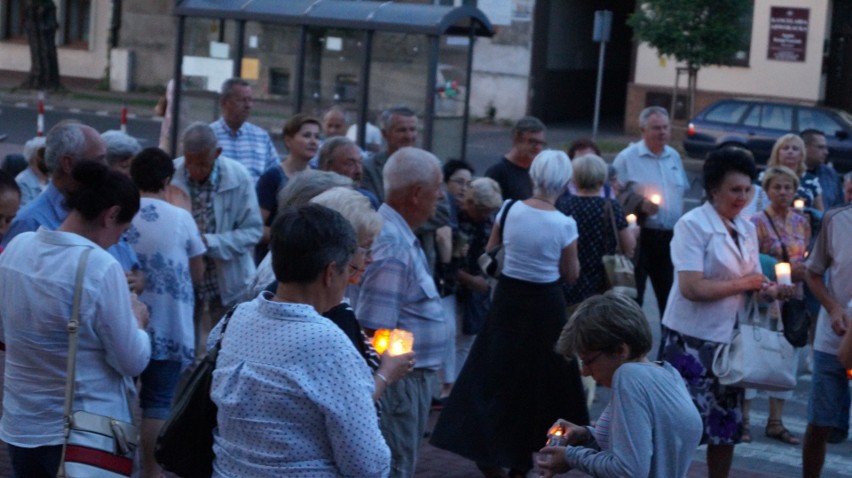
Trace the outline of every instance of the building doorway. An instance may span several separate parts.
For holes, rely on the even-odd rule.
[[[630,76],[633,47],[632,30],[626,24],[627,17],[635,10],[635,0],[604,0],[593,2],[582,0],[537,0],[535,6],[530,80],[531,84],[530,113],[547,122],[589,120],[590,125],[593,118],[599,47],[592,39],[595,10],[613,10],[613,22],[611,39],[606,48],[601,104],[601,119],[617,118],[620,124],[625,110],[627,86]]]
[[[852,0],[835,0],[832,16],[830,50],[827,62],[827,69],[825,105],[852,111]]]

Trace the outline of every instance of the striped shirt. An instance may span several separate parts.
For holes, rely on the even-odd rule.
[[[210,124],[216,136],[223,155],[240,163],[247,168],[255,184],[264,171],[280,163],[280,158],[267,131],[246,121],[234,134],[221,117],[220,119]]]

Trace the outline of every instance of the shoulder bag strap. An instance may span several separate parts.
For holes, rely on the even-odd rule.
[[[782,258],[784,262],[791,262],[783,239],[780,235],[774,223],[769,215],[765,209],[763,212],[769,222],[769,223],[779,240],[781,246],[782,252]]]
[[[503,241],[503,235],[505,231],[505,227],[506,219],[511,208],[518,200],[513,198],[506,207],[500,219],[500,228],[501,244]]]
[[[623,250],[622,250],[618,232],[611,204],[611,199],[605,197],[604,215],[609,217],[612,228],[614,235],[616,247],[616,253],[623,254]]]

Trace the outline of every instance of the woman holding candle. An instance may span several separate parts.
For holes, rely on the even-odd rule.
[[[816,209],[820,211],[824,210],[822,195],[822,190],[816,177],[811,178],[806,181],[802,180],[806,172],[805,159],[805,147],[804,142],[798,135],[790,133],[779,138],[774,145],[766,167],[784,166],[794,171],[800,180],[799,185],[795,193],[795,197],[804,200],[804,207]],[[763,172],[758,180],[763,183]]]
[[[702,434],[702,421],[678,371],[667,362],[650,362],[647,357],[652,343],[651,330],[642,310],[632,298],[612,292],[587,298],[581,303],[562,332],[555,349],[569,361],[576,355],[581,359],[583,374],[612,389],[611,399],[593,426],[583,427],[561,419],[555,425],[564,431],[568,446],[548,446],[542,449],[536,461],[546,478],[575,468],[592,476],[634,476],[668,478],[685,477]]]
[[[532,468],[531,455],[541,447],[541,440],[551,424],[561,416],[579,425],[589,422],[577,364],[564,362],[552,349],[565,321],[565,305],[561,284],[574,282],[579,274],[576,222],[555,209],[554,203],[564,191],[572,173],[571,162],[563,151],[546,150],[536,156],[529,170],[535,195],[527,200],[505,203],[497,217],[507,214],[504,230],[497,224],[493,227],[488,249],[502,242],[505,253],[503,272],[497,283],[491,310],[443,410],[432,436],[432,444],[474,460],[486,477],[506,476],[503,468],[510,468],[509,476],[522,476]]]
[[[751,198],[752,181],[756,174],[755,164],[750,152],[737,148],[724,148],[710,154],[703,166],[704,188],[709,201],[682,216],[675,226],[671,252],[676,274],[663,317],[662,358],[672,364],[681,374],[704,422],[702,442],[707,444],[707,461],[710,477],[727,476],[733,459],[734,446],[741,441],[741,433],[743,389],[721,385],[712,370],[712,357],[718,346],[731,340],[738,317],[745,317],[746,294],[758,293],[772,298],[789,295],[791,288],[772,285],[761,272],[755,226],[738,215]]]
[[[779,284],[795,284],[795,298],[803,299],[803,284],[805,273],[805,253],[811,237],[809,220],[790,207],[799,185],[799,178],[794,171],[784,166],[775,166],[767,169],[763,174],[762,185],[770,200],[770,205],[763,211],[751,217],[751,222],[755,225],[760,253],[772,256],[780,262],[775,266],[776,280]],[[800,440],[789,432],[783,425],[782,417],[785,400],[792,396],[793,390],[780,392],[767,392],[769,399],[769,414],[765,430],[766,436],[790,444],[799,444]],[[748,442],[751,438],[748,428],[749,420],[750,401],[756,396],[757,391],[747,389],[743,406],[743,441]],[[776,302],[771,304],[769,312],[771,317],[780,321],[780,304]]]
[[[578,242],[578,255],[580,262],[580,275],[576,282],[569,285],[564,285],[565,299],[570,310],[588,297],[605,292],[609,286],[602,260],[603,255],[615,253],[619,242],[624,255],[632,258],[635,246],[635,237],[630,229],[620,205],[616,200],[601,197],[601,192],[607,177],[607,167],[603,159],[595,155],[584,155],[573,160],[573,181],[577,188],[575,194],[564,193],[556,203],[557,209],[574,219],[577,223],[579,237]],[[613,219],[618,230],[616,239],[613,229]]]

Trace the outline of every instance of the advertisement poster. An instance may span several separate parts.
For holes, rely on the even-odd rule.
[[[806,56],[807,39],[809,27],[809,9],[802,8],[772,7],[770,15],[769,36],[769,41],[767,57],[770,60],[796,62],[805,62]]]

